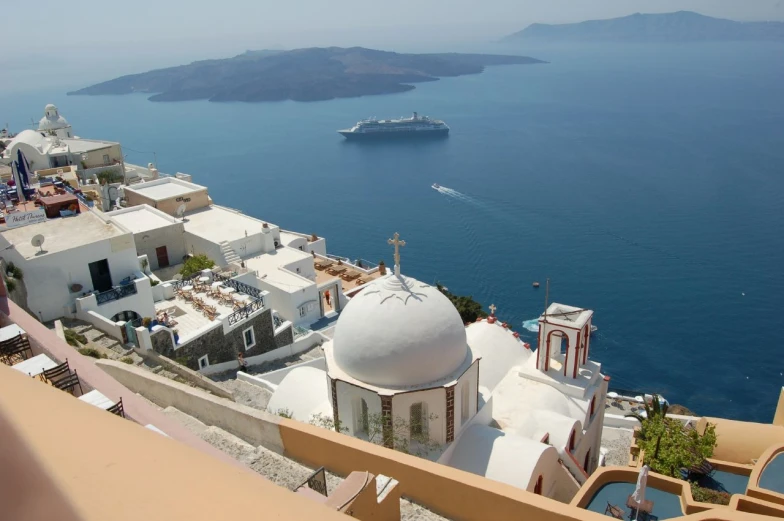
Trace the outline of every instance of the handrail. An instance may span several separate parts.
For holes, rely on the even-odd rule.
[[[96,294],[96,299],[98,306],[112,301],[118,300],[137,293],[138,291],[135,282],[130,284],[124,285],[102,292]]]
[[[261,309],[263,309],[264,305],[263,299],[259,298],[256,298],[247,305],[231,314],[228,318],[228,324],[233,325],[249,317],[253,313]]]
[[[246,294],[256,298],[257,299],[263,299],[262,291],[249,285],[219,274],[217,273],[213,273],[213,280],[219,281],[223,282],[225,286],[233,287],[238,292]]]

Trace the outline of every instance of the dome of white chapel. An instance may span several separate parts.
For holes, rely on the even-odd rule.
[[[374,282],[351,300],[338,319],[333,339],[333,352],[335,361],[343,371],[360,381],[381,387],[402,387],[419,386],[440,380],[454,373],[466,359],[468,352],[465,327],[455,307],[437,288],[407,277],[394,275]]]

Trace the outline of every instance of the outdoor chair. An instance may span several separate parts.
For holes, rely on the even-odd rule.
[[[125,418],[123,405],[122,398],[120,398],[120,399],[116,404],[106,410],[111,413],[119,416],[123,418]]]
[[[14,338],[0,343],[0,356],[6,364],[10,365],[25,360],[33,355],[32,349],[26,336],[21,334]]]
[[[66,376],[70,374],[70,370],[67,358],[65,362],[51,369],[43,371],[42,375],[45,380],[50,382],[54,384]]]
[[[78,387],[82,396],[83,392],[81,385],[78,375],[76,371],[74,371],[67,376],[61,379],[54,383],[54,387],[64,391],[68,392],[73,395],[76,387]]]
[[[352,281],[360,277],[360,273],[345,273],[340,277],[344,280],[348,282]]]
[[[608,502],[607,501],[607,506],[605,512],[605,514],[617,519],[625,519],[625,512],[623,509]]]

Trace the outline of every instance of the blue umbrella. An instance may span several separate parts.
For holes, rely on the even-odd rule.
[[[22,186],[25,188],[29,188],[29,184],[28,171],[30,167],[21,149],[18,149],[17,152],[18,157],[17,162],[17,168]]]

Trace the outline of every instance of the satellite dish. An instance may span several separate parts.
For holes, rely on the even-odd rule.
[[[176,209],[175,213],[177,217],[182,218],[183,218],[184,214],[186,210],[186,205],[187,204],[183,203]]]
[[[42,246],[45,240],[44,236],[40,234],[34,236],[31,240],[31,244],[35,247],[39,247],[39,253],[43,253]]]

